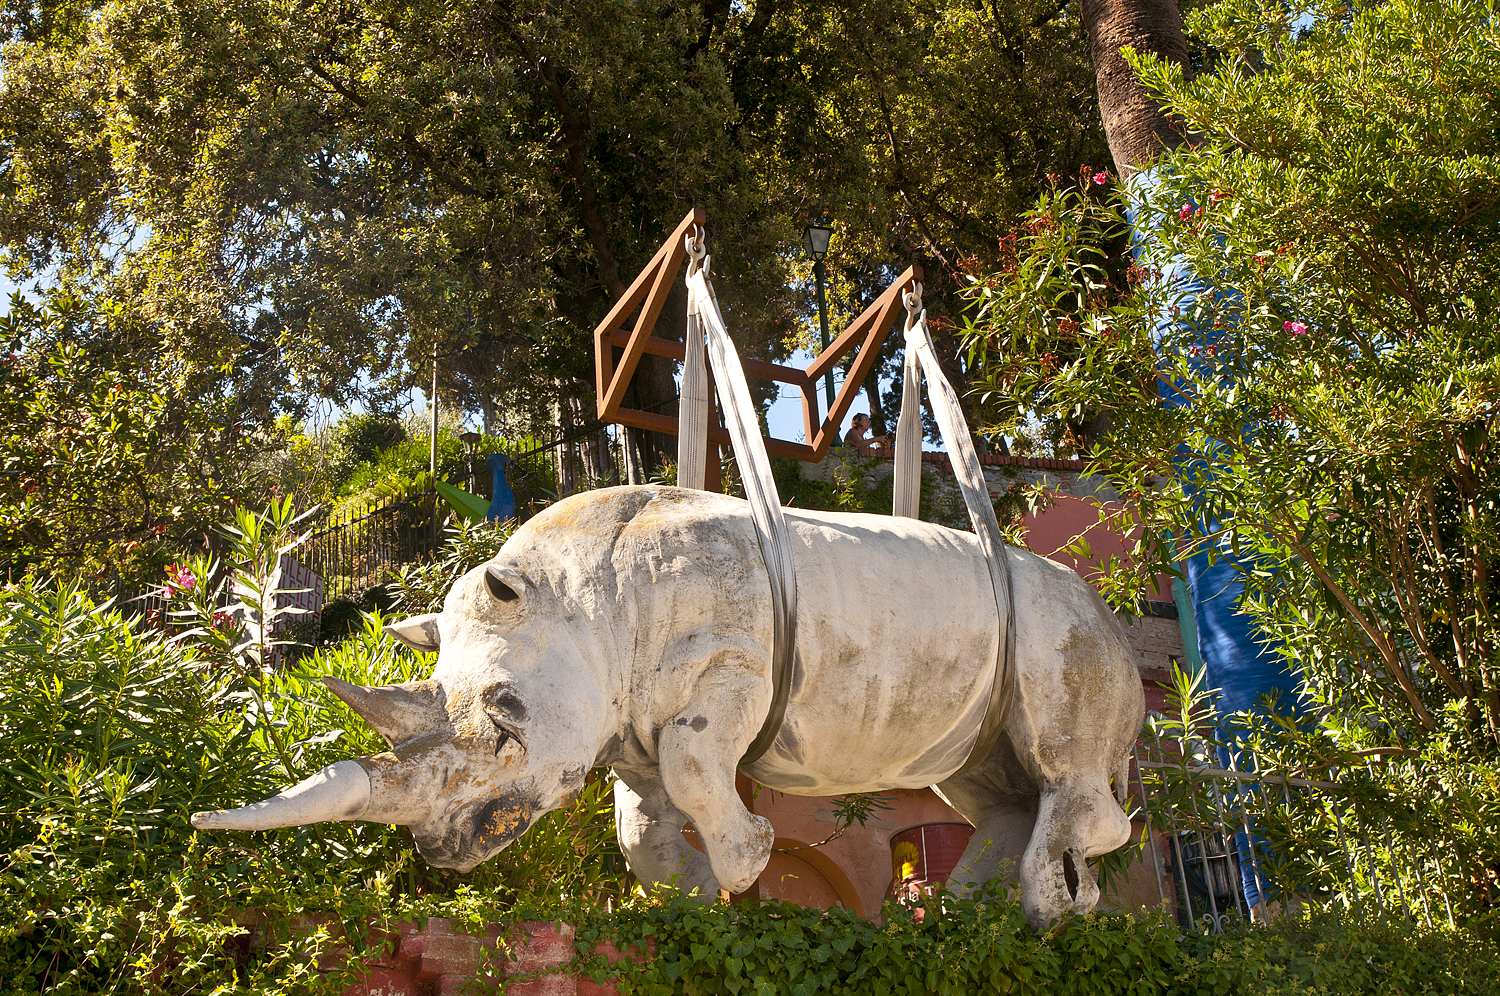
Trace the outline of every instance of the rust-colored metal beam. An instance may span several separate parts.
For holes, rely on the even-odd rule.
[[[901,293],[923,277],[921,267],[911,266],[804,370],[753,359],[742,359],[745,375],[795,386],[801,390],[807,444],[763,436],[768,454],[812,462],[822,461],[837,434],[837,430],[871,370],[902,304]],[[676,435],[679,421],[674,416],[623,407],[623,396],[644,354],[685,361],[685,344],[651,335],[675,277],[686,257],[684,239],[693,227],[706,224],[705,212],[696,208],[689,212],[595,330],[598,417],[636,428]],[[859,351],[830,411],[819,422],[816,382],[857,347]],[[729,432],[711,420],[708,431],[710,444],[729,445]],[[625,332],[624,323],[639,306],[641,314],[632,330]],[[614,352],[617,347],[623,351],[617,362]]]
[[[787,383],[799,386],[809,378],[802,369],[742,357],[741,364],[747,376]],[[685,362],[686,346],[681,342],[651,337],[645,341],[644,353],[668,358]],[[617,346],[626,346],[630,336],[623,332],[616,332],[611,337],[611,342]]]
[[[601,419],[607,419],[620,407],[626,390],[635,372],[669,292],[671,282],[675,277],[686,255],[684,239],[693,226],[705,224],[706,213],[695,207],[685,217],[595,330],[598,411]],[[629,336],[619,364],[614,363],[612,338],[636,306],[641,306],[641,314]]]
[[[871,370],[896,317],[903,310],[902,292],[924,277],[920,267],[913,265],[886,289],[805,371],[809,381],[814,383],[832,368],[858,344],[859,350],[829,412],[814,435],[809,431],[808,438],[815,455],[813,462],[821,461],[831,446],[844,417]],[[816,414],[816,397],[804,392],[804,423],[811,427]]]

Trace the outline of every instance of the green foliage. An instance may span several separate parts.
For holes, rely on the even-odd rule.
[[[376,460],[378,454],[406,440],[407,433],[404,425],[398,420],[367,413],[356,413],[345,416],[334,424],[329,438],[327,475],[332,488],[337,490],[353,476],[358,467]]]
[[[637,963],[588,961],[592,979],[620,978],[622,992],[652,996],[707,993],[755,994],[995,994],[1016,993],[1289,996],[1293,994],[1486,993],[1500,981],[1493,963],[1493,948],[1464,936],[1322,918],[1284,921],[1272,929],[1239,929],[1220,936],[1182,935],[1157,914],[1141,920],[1102,914],[1066,919],[1040,934],[1029,927],[1018,902],[992,890],[975,899],[935,898],[918,910],[887,904],[884,924],[863,921],[844,909],[817,911],[777,902],[704,908],[678,896],[662,896],[660,903],[578,923],[576,947],[586,959],[600,940],[641,953],[654,944],[654,956]]]
[[[1500,862],[1500,766],[1482,749],[1462,707],[1449,706],[1440,733],[1414,745],[1397,743],[1329,708],[1301,719],[1249,711],[1230,720],[1238,738],[1232,746],[1216,721],[1216,692],[1205,687],[1203,676],[1174,668],[1163,711],[1148,717],[1141,757],[1168,765],[1140,770],[1151,827],[1156,834],[1214,833],[1220,825],[1248,826],[1269,845],[1257,847],[1259,874],[1269,894],[1320,913],[1370,918],[1392,914],[1398,906],[1412,921],[1458,924],[1485,938],[1497,935],[1500,883],[1491,869]],[[1220,747],[1237,750],[1242,770],[1256,770],[1264,776],[1257,788],[1204,773],[1221,765]],[[1144,824],[1139,842],[1124,853],[1137,854],[1146,834]],[[1284,785],[1285,776],[1312,783]]]
[[[1124,226],[1110,190],[1081,174],[1078,187],[1051,186],[1025,216],[1025,226],[1002,239],[1002,271],[971,275],[966,333],[968,362],[975,371],[976,402],[992,433],[1009,435],[1013,453],[1067,458],[1087,451],[1102,428],[1094,400],[1061,395],[1052,384],[1056,372],[1083,360],[1089,338],[1111,339],[1121,318],[1138,313],[1117,270]]]
[[[845,319],[914,258],[929,261],[928,298],[942,312],[955,260],[993,255],[993,235],[1051,174],[1105,160],[1085,31],[1073,10],[1049,0],[990,5],[960,2],[701,4],[624,0],[574,7],[422,2],[395,10],[363,0],[340,0],[311,18],[298,8],[263,1],[180,10],[135,0],[109,0],[81,10],[47,1],[7,17],[6,85],[0,93],[0,148],[8,165],[0,187],[0,251],[19,279],[55,274],[171,330],[162,347],[206,370],[233,363],[253,371],[264,395],[292,407],[311,396],[393,402],[405,388],[427,385],[436,351],[442,396],[503,419],[507,433],[556,425],[555,402],[588,400],[589,331],[689,205],[704,206],[713,222],[722,296],[749,355],[780,357],[811,309],[800,237],[805,221],[831,207],[838,236],[829,260],[834,321]]]
[[[0,726],[4,739],[0,901],[0,966],[8,991],[87,994],[186,991],[236,977],[224,942],[240,930],[225,919],[228,911],[266,905],[273,920],[337,897],[336,879],[318,866],[357,854],[377,869],[386,827],[334,827],[314,841],[294,832],[271,836],[252,850],[239,841],[208,842],[192,833],[188,814],[268,791],[283,777],[253,714],[238,711],[244,689],[216,678],[215,661],[92,600],[75,586],[24,586],[8,591],[0,605]],[[248,990],[273,979],[310,981],[306,953],[320,942],[316,934],[274,952],[242,976]],[[285,739],[313,754],[320,745],[309,727],[318,707],[302,695],[278,700],[273,721],[286,725]]]
[[[1387,923],[1323,916],[1303,919],[1288,918],[1269,929],[1237,928],[1223,935],[1187,935],[1182,941],[1178,975],[1164,992],[1195,996],[1303,996],[1343,994],[1481,994],[1495,991],[1500,982],[1494,963],[1494,946],[1465,935]]]
[[[836,450],[837,463],[832,469],[832,481],[806,476],[802,462],[784,458],[772,459],[772,471],[782,503],[787,507],[890,515],[892,510],[894,479],[891,463],[878,458],[862,459],[853,451]],[[940,473],[923,468],[921,472],[921,488],[918,518],[962,530],[972,529],[969,514],[956,484],[944,481]],[[1013,486],[1005,491],[990,493],[1000,526],[1011,544],[1025,546],[1019,527],[1035,496]]]
[[[364,823],[328,824],[256,834],[192,831],[190,813],[260,799],[334,761],[387,749],[383,741],[322,685],[324,673],[364,685],[424,678],[433,664],[382,634],[380,617],[368,616],[356,634],[289,667],[269,668],[252,619],[276,616],[262,596],[278,551],[297,538],[288,505],[257,514],[239,512],[224,562],[176,565],[170,580],[175,608],[165,630],[95,602],[80,585],[27,582],[0,593],[0,815],[0,974],[6,991],[91,994],[219,991],[295,993],[339,991],[348,980],[313,971],[315,953],[351,943],[357,968],[365,925],[461,907],[481,892],[490,918],[506,918],[510,909],[620,899],[628,880],[615,843],[609,789],[595,778],[572,805],[541,820],[520,844],[466,876],[433,870],[419,860],[404,829]],[[226,942],[244,932],[240,922],[257,923],[269,946],[237,965]]]
[[[1500,739],[1500,635],[1492,560],[1500,498],[1494,439],[1500,383],[1500,349],[1492,290],[1500,257],[1500,207],[1493,91],[1500,85],[1500,46],[1489,7],[1471,0],[1407,0],[1360,9],[1312,7],[1313,26],[1293,38],[1286,26],[1302,10],[1226,0],[1189,21],[1221,53],[1217,71],[1186,81],[1171,67],[1140,59],[1142,76],[1204,141],[1169,158],[1155,185],[1138,185],[1136,211],[1160,224],[1160,239],[1122,278],[1107,273],[1097,249],[1124,228],[1116,208],[1072,191],[1045,197],[1018,245],[1014,270],[979,281],[970,343],[988,392],[1045,423],[1101,411],[1110,425],[1092,447],[1093,468],[1117,481],[1144,529],[1130,563],[1118,563],[1106,585],[1117,600],[1133,598],[1151,574],[1196,549],[1227,550],[1261,565],[1248,580],[1250,611],[1336,709],[1402,736],[1435,732],[1447,704],[1461,701],[1475,726]],[[1217,285],[1185,316],[1161,272],[1175,259]],[[1171,382],[1191,404],[1168,409],[1158,402],[1159,383]],[[1187,321],[1157,331],[1155,317],[1165,311]]]
[[[446,594],[458,578],[472,569],[492,559],[514,532],[516,525],[514,519],[501,524],[487,521],[472,522],[456,517],[454,524],[447,529],[443,547],[438,556],[429,560],[403,566],[397,576],[388,586],[395,598],[395,605],[401,614],[415,614],[440,611]]]
[[[100,352],[92,340],[105,335],[113,317],[66,295],[53,295],[45,307],[34,307],[18,294],[0,324],[8,355],[0,358],[0,568],[10,577],[30,572],[95,577],[132,587],[164,565],[172,551],[199,542],[237,496],[266,483],[251,461],[259,448],[240,404],[216,391],[217,378],[199,375],[166,357],[140,352]]]

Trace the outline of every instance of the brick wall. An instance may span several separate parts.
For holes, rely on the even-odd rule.
[[[385,954],[365,960],[356,974],[357,981],[345,991],[348,996],[456,996],[461,993],[490,991],[504,979],[508,996],[612,996],[618,991],[613,984],[600,985],[585,977],[579,978],[561,969],[575,960],[574,927],[565,923],[526,922],[507,927],[492,925],[472,930],[457,921],[431,917],[424,926],[404,922],[383,933],[374,931],[371,944],[385,943]],[[319,969],[327,974],[343,968],[348,949],[336,949],[320,959]],[[610,944],[600,944],[593,951],[612,963],[626,957]]]

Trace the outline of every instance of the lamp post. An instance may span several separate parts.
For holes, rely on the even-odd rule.
[[[478,433],[470,430],[462,433],[459,438],[463,445],[465,460],[468,471],[468,481],[470,489],[477,485],[477,476],[475,468],[474,453],[475,447],[483,437]]]
[[[826,351],[830,344],[826,313],[825,290],[826,271],[824,261],[832,234],[832,228],[820,223],[809,225],[805,231],[805,244],[814,261],[814,273],[816,288],[820,335],[822,349]],[[829,412],[833,409],[835,397],[833,376],[831,370],[824,377],[826,405]]]
[[[432,389],[430,399],[430,472],[434,480],[436,480],[438,445],[438,401],[437,397],[438,383],[438,351],[435,344],[432,353]]]

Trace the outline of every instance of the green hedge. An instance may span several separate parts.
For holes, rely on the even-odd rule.
[[[1183,935],[1166,918],[1098,914],[1066,920],[1041,933],[1030,928],[1017,901],[993,893],[980,901],[950,897],[917,913],[888,905],[883,926],[862,920],[847,910],[815,911],[777,902],[702,908],[678,897],[652,908],[628,909],[580,924],[577,935],[578,951],[586,956],[600,940],[637,951],[654,942],[654,958],[608,966],[596,955],[586,961],[593,979],[620,978],[622,991],[657,996],[672,994],[859,994],[865,996],[1047,993],[1051,996],[1291,996],[1295,994],[1491,994],[1500,992],[1500,950],[1465,934],[1329,917],[1285,920],[1269,929],[1245,927],[1219,936]]]

